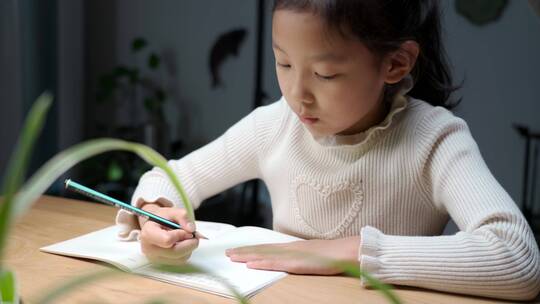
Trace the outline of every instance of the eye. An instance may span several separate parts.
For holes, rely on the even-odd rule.
[[[276,62],[277,65],[282,68],[289,68],[292,66],[289,64],[284,64]]]
[[[327,75],[322,75],[316,72],[315,71],[315,75],[319,78],[325,80],[330,80],[335,79],[338,75],[339,74]]]

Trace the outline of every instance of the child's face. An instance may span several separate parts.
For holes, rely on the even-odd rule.
[[[357,39],[344,37],[336,31],[330,30],[319,16],[309,13],[294,12],[287,10],[278,10],[274,12],[272,32],[277,75],[280,88],[289,105],[313,135],[355,134],[364,131],[384,118],[385,110],[382,101],[382,91],[386,80],[382,61],[369,51],[366,46]]]

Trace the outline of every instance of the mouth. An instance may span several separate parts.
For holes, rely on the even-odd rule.
[[[299,116],[300,119],[302,123],[306,124],[311,125],[319,121],[319,119],[315,117],[305,116]]]

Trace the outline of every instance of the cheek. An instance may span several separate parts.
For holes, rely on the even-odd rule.
[[[352,118],[356,118],[361,117],[367,113],[374,105],[378,103],[378,97],[381,88],[373,82],[366,83],[358,81],[344,83],[324,92],[324,100],[333,101],[324,104],[325,109],[323,110],[331,114],[333,118],[344,123]]]
[[[342,112],[347,112],[347,107],[353,107],[349,110],[354,110],[358,105],[364,97],[363,91],[358,83],[352,82],[341,82],[335,85],[329,85],[321,86],[317,94],[320,99],[326,101],[324,106],[332,108],[337,104],[341,104],[344,106],[334,109]]]
[[[282,94],[283,95],[287,98],[288,93],[288,89],[287,84],[289,83],[287,79],[286,74],[282,72],[280,72],[279,68],[276,68],[276,75],[278,82],[278,84]]]
[[[355,101],[350,104],[351,106],[356,105],[359,107],[366,108],[364,107],[370,108],[374,104],[378,103],[380,97],[384,86],[384,82],[379,80],[377,77],[360,77],[355,80],[347,84],[348,89],[342,89],[341,96],[344,100]]]
[[[283,95],[284,93],[284,86],[285,82],[283,76],[276,67],[276,75],[278,82],[279,87],[282,92]]]

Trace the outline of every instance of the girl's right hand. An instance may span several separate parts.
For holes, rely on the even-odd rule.
[[[179,223],[184,228],[172,230],[157,223],[140,218],[141,229],[140,242],[142,251],[151,262],[170,265],[180,265],[185,263],[191,255],[192,251],[197,248],[199,242],[197,238],[193,238],[192,232],[196,230],[194,223],[190,222],[184,209],[175,207],[161,207],[155,204],[145,204],[142,209],[172,221]]]

